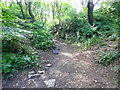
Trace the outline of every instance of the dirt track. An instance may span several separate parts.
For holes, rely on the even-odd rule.
[[[27,75],[29,70],[30,72],[33,69],[28,69],[28,70],[20,73],[16,75],[12,78],[3,82],[3,86],[6,87],[13,88],[17,87],[22,88],[46,88],[46,86],[43,81],[47,79],[54,79],[56,80],[55,84],[55,88],[94,88],[113,88],[118,87],[117,84],[117,75],[114,70],[112,65],[106,67],[101,65],[98,65],[95,60],[97,56],[96,56],[95,52],[96,52],[95,50],[79,51],[79,48],[76,48],[68,44],[66,44],[62,42],[57,42],[57,44],[60,48],[59,54],[55,55],[51,51],[38,51],[40,56],[44,59],[49,61],[52,65],[49,69],[45,71],[45,74],[41,77],[37,77],[33,79],[28,79]]]

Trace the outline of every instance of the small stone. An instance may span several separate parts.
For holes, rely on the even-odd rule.
[[[21,87],[24,88],[26,87]]]
[[[77,73],[79,71],[74,71]]]
[[[97,80],[93,80],[93,82],[97,83],[98,81]]]
[[[110,83],[105,83],[108,85]]]
[[[45,66],[50,67],[52,66],[52,64],[48,64]]]
[[[45,73],[46,72],[42,70],[40,71],[37,72],[41,74]]]
[[[55,81],[57,80],[54,79],[50,79],[45,81],[44,82],[47,87],[54,87],[55,85]]]
[[[78,85],[75,86],[78,87]]]
[[[53,54],[58,54],[59,53],[58,50],[53,49],[53,51],[52,49]]]
[[[35,74],[35,71],[31,71],[31,72],[28,73],[30,74]]]
[[[37,77],[41,75],[39,74],[32,74],[28,75],[28,78]]]

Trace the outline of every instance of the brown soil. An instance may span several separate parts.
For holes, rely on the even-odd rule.
[[[103,66],[96,63],[96,58],[98,57],[95,53],[99,50],[95,47],[92,49],[85,51],[79,51],[81,50],[77,47],[73,47],[72,45],[64,43],[65,42],[60,41],[58,42],[56,42],[59,48],[60,48],[59,53],[58,55],[52,53],[50,49],[50,51],[44,51],[38,50],[40,56],[45,60],[49,60],[49,63],[53,64],[51,65],[53,66],[45,70],[45,74],[42,74],[44,75],[40,77],[36,77],[32,79],[28,79],[28,72],[33,70],[33,68],[20,72],[10,79],[4,80],[3,81],[3,87],[8,88],[46,88],[46,87],[43,81],[46,79],[56,79],[55,89],[56,88],[116,88],[118,87],[117,80],[117,74],[113,68],[115,65]],[[115,45],[116,44],[113,42],[108,42],[113,44],[109,44],[109,49],[113,48],[114,47],[110,47]],[[101,48],[101,50],[105,50],[107,48]],[[38,69],[37,67],[36,72]],[[44,77],[46,78],[43,78]]]

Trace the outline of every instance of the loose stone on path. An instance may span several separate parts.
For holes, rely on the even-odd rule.
[[[35,71],[31,71],[31,72],[28,73],[30,74],[35,74]]]
[[[41,75],[39,74],[32,74],[28,75],[28,78],[37,77]]]
[[[41,70],[37,72],[40,74],[44,74],[46,72],[42,70]]]
[[[46,67],[51,67],[53,65],[51,64],[47,64]]]
[[[47,87],[54,87],[55,85],[55,81],[57,80],[53,79],[48,79],[50,80],[45,80],[44,82]]]

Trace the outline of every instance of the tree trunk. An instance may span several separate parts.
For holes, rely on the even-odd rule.
[[[32,2],[29,2],[28,5],[28,10],[30,17],[31,15],[32,22],[36,21],[35,20],[35,18],[32,12],[31,7]]]
[[[22,1],[18,2],[17,0],[17,4],[20,6],[21,12],[23,17],[21,18],[25,19],[25,16],[22,5]]]
[[[43,23],[43,13],[44,9],[42,7],[40,13],[40,18]]]
[[[94,7],[93,0],[89,0],[88,3],[87,8],[88,6],[88,20],[91,26],[93,26],[94,19],[93,14],[93,9]]]
[[[55,10],[54,7],[55,9],[54,4],[53,2],[52,9],[52,15],[54,20],[55,18]]]
[[[25,0],[26,9],[26,13],[28,10],[28,5],[26,1]]]

